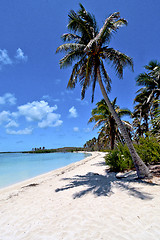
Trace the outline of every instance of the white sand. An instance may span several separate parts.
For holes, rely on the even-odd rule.
[[[92,240],[150,240],[160,240],[160,181],[156,178],[156,184],[139,181],[124,179],[116,179],[114,173],[107,173],[104,163],[103,153],[93,153],[92,157],[89,157],[81,161],[21,183],[5,189],[0,190],[0,240]],[[39,184],[36,186],[26,186],[34,183]]]

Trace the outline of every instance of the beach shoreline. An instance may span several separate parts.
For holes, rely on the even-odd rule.
[[[115,173],[109,172],[104,159],[105,153],[97,152],[93,152],[92,155],[80,161],[50,172],[0,190],[0,240],[63,240],[89,240],[94,239],[99,240],[101,239],[106,240],[138,240],[136,239],[146,240],[159,239],[160,229],[159,225],[160,219],[159,198],[160,200],[160,182],[154,183],[140,180],[116,179]]]
[[[80,165],[89,160],[87,159],[93,156],[94,158],[96,152],[79,152],[82,153],[88,153],[92,155],[81,160],[67,165],[56,169],[54,169],[50,171],[36,176],[22,181],[18,182],[2,188],[0,188],[0,196],[3,193],[11,191],[25,186],[33,183],[34,182],[38,182],[38,184],[41,184],[39,183],[50,176],[50,175],[55,174],[55,175],[65,171],[69,168],[69,169],[78,166],[76,165]]]
[[[0,172],[0,190],[13,186],[20,183],[31,179],[48,173],[50,172],[64,167],[75,162],[79,162],[79,161],[84,159],[88,156],[91,156],[92,154],[91,152],[83,151],[76,151],[74,152],[68,152],[48,153],[34,154],[33,158],[31,157],[32,155],[27,153],[27,155],[23,153],[19,153],[18,158],[15,154],[14,156],[15,153],[11,153],[12,155],[10,156],[6,155],[5,156],[4,160],[2,157],[2,168]],[[4,168],[3,165],[3,160],[4,162]],[[17,158],[15,162],[15,160],[16,156]],[[8,164],[11,163],[11,165]],[[28,156],[30,157],[25,157]]]

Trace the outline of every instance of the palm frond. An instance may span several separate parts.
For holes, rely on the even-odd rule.
[[[92,128],[94,129],[99,127],[104,124],[105,124],[106,119],[99,119],[98,121],[97,119],[95,126]]]
[[[88,123],[95,122],[100,122],[97,124],[100,124],[106,121],[106,120],[103,115],[99,114],[95,114],[89,119]]]
[[[114,25],[115,21],[117,21],[120,16],[120,13],[118,12],[116,12],[112,14],[105,20],[105,22],[103,26],[100,30],[98,34],[94,40],[95,41],[100,41],[104,34],[106,34],[107,30],[109,35],[112,28],[114,31],[115,26]]]
[[[80,42],[81,38],[81,37],[75,34],[70,33],[66,33],[61,36],[61,37],[63,41],[71,41]]]
[[[127,116],[131,116],[132,114],[132,112],[128,109],[119,109],[118,114],[120,117]]]
[[[109,93],[111,90],[111,80],[105,68],[102,60],[101,60],[100,64],[101,74],[102,72],[103,81],[105,82],[107,91]]]
[[[123,26],[128,24],[127,20],[123,18],[120,19],[114,22],[114,25],[115,29],[119,29],[119,27]]]
[[[85,46],[84,44],[72,43],[65,43],[67,44],[63,44],[57,48],[56,53],[64,51],[64,52],[73,51],[81,51],[82,52]]]
[[[117,74],[121,79],[123,76],[123,68],[127,66],[127,65],[131,67],[133,71],[133,63],[132,59],[128,56],[124,54],[119,51],[112,48],[103,48],[103,53],[106,58],[113,62],[113,65],[115,68]]]
[[[94,15],[89,13],[90,12],[87,12],[83,5],[81,3],[79,4],[81,8],[78,12],[79,15],[84,21],[87,25],[89,30],[92,35],[92,39],[93,38],[97,35],[98,32],[97,23],[95,19],[95,16]]]
[[[153,85],[153,79],[146,73],[141,73],[141,75],[140,73],[136,79],[136,84],[139,86],[146,86],[146,87],[151,85],[152,83]]]
[[[149,64],[144,66],[144,67],[146,70],[150,70],[150,71],[154,70],[154,68],[158,66],[159,67],[160,67],[160,63],[156,60],[153,61],[153,60],[149,62]]]
[[[113,107],[115,108],[116,103],[117,99],[117,96],[112,102]]]
[[[105,40],[109,41],[110,37],[112,31],[116,31],[119,27],[125,24],[126,26],[127,22],[125,19],[118,19],[120,18],[120,14],[119,12],[115,12],[106,19],[104,24],[102,28],[101,28],[99,32],[94,39],[91,39],[89,43],[87,45],[85,49],[85,51],[89,51],[92,47],[93,44],[98,43],[100,45],[107,41]]]
[[[127,128],[131,131],[135,130],[134,129],[132,125],[132,124],[127,121],[122,121],[123,123],[126,127]]]
[[[79,80],[81,87],[82,85],[81,97],[83,100],[85,96],[85,92],[88,87],[89,87],[90,83],[92,68],[92,56],[91,56],[89,57],[88,58],[86,64],[84,67],[85,67],[84,71],[80,74]]]
[[[76,50],[71,51],[65,55],[61,60],[60,58],[59,65],[60,63],[60,68],[62,68],[66,67],[71,66],[74,61],[79,60],[79,59],[84,57],[85,55],[83,52],[78,49]]]
[[[80,61],[75,64],[73,68],[72,73],[69,80],[67,87],[68,88],[74,88],[76,83],[77,83],[77,79],[79,75],[82,70],[83,65],[85,65],[87,61],[86,56],[84,56],[84,57],[80,59]]]
[[[82,37],[88,41],[92,38],[92,35],[85,21],[84,22],[82,18],[81,18],[79,14],[76,14],[74,10],[71,10],[68,16],[69,18],[69,22],[67,26],[69,30],[76,32],[77,32],[81,33]]]
[[[107,30],[106,28],[104,35],[103,33],[103,37],[101,37],[101,43],[109,43],[111,38],[112,38],[113,33],[117,32],[118,29],[123,26],[128,24],[127,20],[126,20],[122,18],[112,23],[111,21],[110,24],[108,24]]]

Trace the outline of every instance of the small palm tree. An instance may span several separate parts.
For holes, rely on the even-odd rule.
[[[93,138],[90,140],[89,140],[85,143],[83,147],[90,151],[96,150],[96,146],[97,140],[95,137]]]
[[[156,61],[150,61],[149,64],[144,67],[147,72],[148,73],[143,73],[138,76],[136,81],[138,86],[144,86],[136,92],[140,94],[136,95],[135,101],[138,99],[143,99],[143,108],[148,108],[148,111],[149,109],[151,119],[153,119],[154,115],[154,110],[157,109],[158,105],[156,100],[158,100],[160,95],[160,63]]]
[[[142,88],[137,91],[137,96],[136,96],[134,101],[136,104],[134,108],[135,109],[133,114],[134,120],[134,124],[138,130],[135,132],[139,133],[139,134],[138,138],[149,131],[149,127],[150,123],[154,123],[154,119],[156,116],[156,111],[159,105],[158,98],[159,100],[160,92],[160,64],[156,61],[151,61],[148,63],[150,64],[145,66],[145,71],[146,69],[147,73],[142,73],[137,77],[136,81],[138,86],[142,86]]]
[[[122,25],[127,25],[127,21],[125,19],[121,18],[119,12],[115,12],[106,19],[104,24],[102,28],[98,31],[97,23],[94,16],[85,10],[81,3],[80,6],[80,10],[76,13],[75,11],[71,10],[68,16],[69,18],[68,29],[72,32],[70,33],[62,34],[62,38],[65,42],[68,41],[57,48],[57,52],[63,51],[67,54],[60,60],[60,66],[61,68],[70,66],[74,63],[73,69],[68,83],[68,88],[74,88],[76,84],[78,79],[82,88],[81,95],[84,99],[86,89],[92,84],[92,102],[94,98],[94,92],[96,84],[98,81],[102,93],[106,103],[120,130],[130,151],[134,164],[136,168],[138,177],[140,178],[149,177],[149,171],[147,167],[137,154],[134,148],[126,129],[120,119],[118,115],[115,111],[108,97],[107,92],[109,92],[111,88],[111,80],[105,68],[104,64],[104,60],[112,62],[116,72],[120,78],[123,76],[123,70],[125,66],[131,66],[133,69],[133,63],[131,58],[117,50],[113,49],[108,46],[112,36]],[[104,80],[105,85],[106,86],[102,85]]]
[[[140,94],[138,95],[137,95],[134,101],[138,105],[135,105],[133,115],[134,120],[133,123],[134,127],[137,129],[136,133],[138,134],[138,138],[143,136],[143,134],[148,132],[149,130],[150,111],[150,108],[148,103],[147,102],[147,98],[144,94]]]
[[[107,143],[110,142],[110,147],[113,151],[115,145],[115,141],[121,141],[122,143],[122,137],[120,132],[117,126],[116,122],[111,113],[104,99],[103,99],[95,105],[97,105],[97,107],[96,108],[92,110],[92,116],[89,120],[89,124],[90,122],[94,122],[96,123],[94,127],[94,128],[101,127],[98,138],[99,142],[103,142],[107,147]],[[119,117],[120,118],[127,115],[131,116],[131,112],[127,109],[120,109],[116,104],[116,97],[112,103],[112,104]],[[127,122],[123,121],[123,122],[126,126],[131,128],[131,125]]]

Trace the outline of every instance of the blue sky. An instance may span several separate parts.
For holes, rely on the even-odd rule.
[[[75,11],[79,9],[79,1],[73,0],[1,0],[0,3],[0,27],[1,31],[0,42],[0,81],[1,85],[0,90],[0,151],[13,151],[30,150],[34,147],[39,147],[54,148],[66,146],[82,146],[88,140],[96,136],[97,130],[92,131],[93,125],[87,123],[91,115],[91,111],[95,106],[96,102],[102,99],[101,93],[97,84],[94,104],[91,103],[91,89],[87,90],[85,99],[81,102],[80,89],[78,84],[73,91],[65,89],[71,73],[71,68],[60,70],[58,61],[63,55],[55,53],[57,47],[62,44],[60,36],[67,31],[68,15],[69,10],[74,9]],[[138,74],[144,71],[143,66],[155,59],[160,61],[160,46],[159,42],[160,36],[160,20],[159,16],[160,4],[160,0],[100,0],[98,1],[92,0],[82,1],[81,2],[87,10],[94,13],[100,28],[104,22],[105,18],[114,12],[119,11],[122,17],[128,21],[128,26],[121,28],[111,41],[110,46],[125,53],[134,59],[134,73],[129,69],[125,69],[123,80],[118,79],[114,73],[114,69],[109,65],[105,65],[112,80],[112,90],[109,96],[112,101],[117,96],[117,102],[119,106],[133,109],[133,101],[137,89],[135,79]]]

